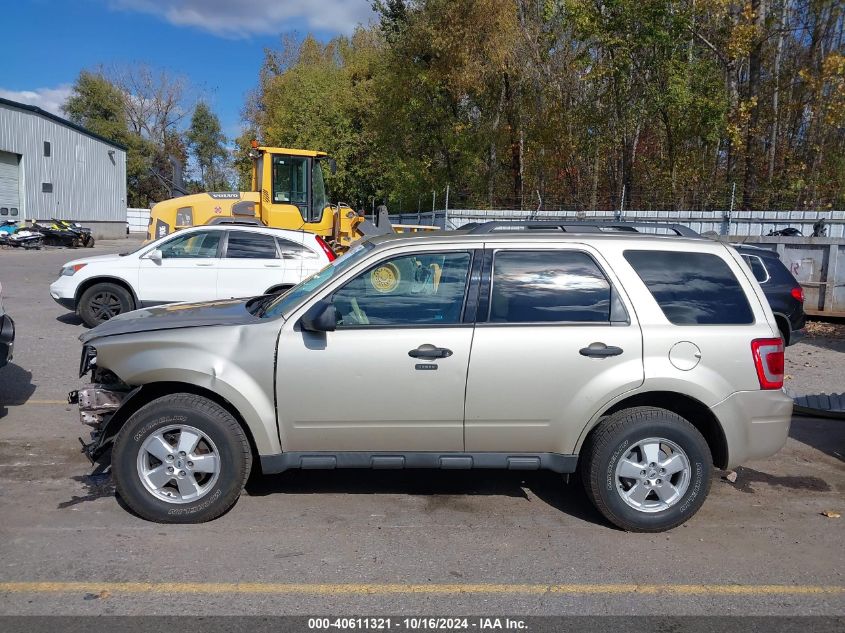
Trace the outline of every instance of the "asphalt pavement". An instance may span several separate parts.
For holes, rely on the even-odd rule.
[[[845,422],[795,417],[788,445],[776,456],[741,467],[733,484],[718,475],[704,508],[687,524],[666,534],[627,534],[606,524],[591,506],[577,483],[548,472],[299,471],[251,479],[246,493],[229,513],[212,523],[191,526],[157,525],[137,518],[120,505],[108,475],[93,476],[76,438],[85,433],[75,410],[63,403],[67,392],[78,387],[80,320],[53,302],[47,290],[64,262],[79,256],[120,252],[136,242],[101,242],[92,250],[0,251],[0,273],[6,309],[17,322],[15,362],[0,371],[0,614],[170,614],[391,614],[842,615],[845,608],[845,519],[824,516],[845,510]],[[788,348],[788,359],[812,358],[814,374],[805,380],[801,373],[805,361],[791,363],[794,384],[820,391],[842,391],[843,350],[840,343],[815,340]]]

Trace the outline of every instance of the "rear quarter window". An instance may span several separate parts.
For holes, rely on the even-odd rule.
[[[768,271],[761,257],[754,255],[747,255],[743,254],[742,257],[749,266],[756,280],[760,283],[766,283],[770,278]]]
[[[754,317],[746,295],[733,272],[723,259],[714,254],[671,251],[629,250],[624,253],[625,258],[644,283],[668,320],[675,325],[741,325],[754,323]]]

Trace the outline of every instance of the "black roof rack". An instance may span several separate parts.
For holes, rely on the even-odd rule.
[[[260,226],[266,228],[273,228],[267,226],[257,218],[252,218],[242,217],[238,218],[229,216],[218,216],[209,220],[205,225],[220,225],[224,224],[229,225],[237,225]]]
[[[641,233],[640,228],[656,228],[674,232],[676,236],[698,238],[703,237],[698,233],[689,227],[675,223],[649,222],[627,222],[564,220],[516,220],[514,221],[491,221],[480,223],[471,223],[457,229],[464,230],[469,234],[485,234],[508,229],[537,230],[550,230],[571,233],[591,233],[626,232]]]

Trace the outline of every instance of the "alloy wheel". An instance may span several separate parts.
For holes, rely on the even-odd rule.
[[[159,429],[146,438],[139,450],[137,461],[137,472],[144,487],[155,497],[170,503],[179,504],[194,502],[206,495],[216,483],[220,473],[220,455],[213,441],[204,433],[195,427],[184,425],[171,425]]]

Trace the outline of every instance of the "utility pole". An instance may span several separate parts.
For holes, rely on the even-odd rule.
[[[616,214],[616,220],[621,222],[622,218],[622,214],[624,209],[625,196],[626,188],[624,184],[623,185],[622,190],[619,210]]]
[[[730,199],[729,210],[723,214],[723,220],[721,233],[724,237],[730,234],[730,224],[732,220],[732,214],[734,206],[735,198],[735,193],[736,185],[735,180],[732,185],[731,197]]]
[[[449,202],[449,198],[450,186],[447,182],[447,185],[445,199],[444,225],[444,229],[448,229],[448,222]],[[436,224],[433,217],[432,224]]]

